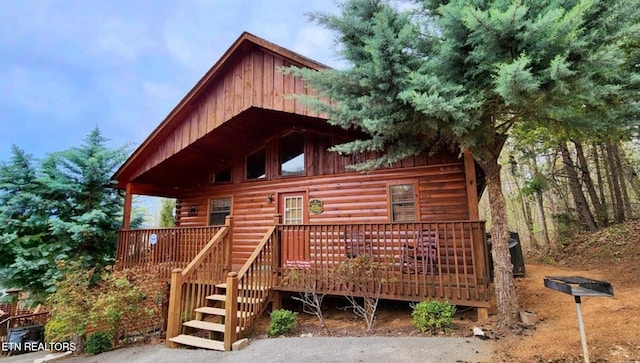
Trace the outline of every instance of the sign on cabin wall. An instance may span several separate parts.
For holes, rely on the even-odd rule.
[[[309,213],[314,214],[319,214],[323,212],[323,203],[321,200],[317,199],[312,199],[310,200],[309,201],[309,205],[308,209]]]

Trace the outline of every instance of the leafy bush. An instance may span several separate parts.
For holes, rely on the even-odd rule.
[[[435,331],[443,329],[446,331],[453,327],[453,319],[456,309],[455,305],[451,304],[447,301],[443,302],[436,300],[431,300],[418,303],[419,304],[413,306],[412,317],[412,323],[422,332],[431,331]]]
[[[270,324],[267,333],[269,337],[276,337],[287,333],[297,326],[297,314],[289,310],[283,309],[278,310],[274,310],[270,315]]]
[[[101,332],[96,332],[89,336],[85,345],[85,352],[92,354],[99,354],[106,351],[110,350],[112,347],[112,343],[113,335],[109,333],[104,331],[99,331]]]
[[[93,269],[84,269],[78,264],[71,263],[66,266],[60,262],[59,269],[63,271],[63,277],[55,282],[56,292],[48,298],[52,307],[50,320],[45,327],[45,334],[47,341],[66,341],[76,338],[82,340],[92,331],[104,331],[112,337],[125,337],[134,332],[144,334],[151,329],[163,327],[162,304],[165,289],[163,283],[154,277],[155,274],[136,270],[112,271],[107,267],[102,274],[94,273]]]

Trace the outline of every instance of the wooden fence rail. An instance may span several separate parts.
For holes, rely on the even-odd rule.
[[[292,271],[321,276],[315,285],[334,294],[341,294],[342,287],[330,280],[330,271],[346,261],[362,254],[369,255],[381,268],[381,277],[384,281],[380,297],[385,298],[416,301],[428,298],[448,299],[453,302],[468,306],[488,307],[491,292],[489,286],[488,251],[486,242],[484,221],[454,221],[448,222],[328,225],[279,225],[282,242],[281,272],[284,277]],[[299,286],[280,286],[284,290],[297,291]]]
[[[205,227],[171,228],[119,230],[119,237],[116,254],[116,269],[138,268],[146,272],[157,274],[159,277],[169,279],[171,275],[171,271],[176,268],[185,268],[204,247],[207,242],[219,231],[222,226],[209,226]]]

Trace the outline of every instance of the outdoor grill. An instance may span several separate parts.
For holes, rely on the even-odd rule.
[[[543,279],[545,287],[572,295],[574,299],[576,306],[582,346],[583,350],[584,360],[587,363],[589,362],[589,358],[586,339],[586,335],[581,307],[581,296],[594,297],[613,297],[613,288],[610,283],[603,281],[596,280],[577,276],[548,276]]]

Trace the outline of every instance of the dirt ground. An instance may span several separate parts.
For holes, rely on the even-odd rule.
[[[610,282],[614,289],[614,297],[586,297],[581,301],[591,362],[640,362],[640,262],[640,222],[631,222],[621,226],[614,227],[594,234],[585,234],[575,237],[570,244],[552,252],[526,258],[526,277],[516,279],[516,286],[521,309],[534,312],[539,320],[534,326],[521,325],[511,333],[497,336],[491,331],[493,316],[487,324],[477,324],[475,310],[460,308],[455,320],[456,328],[446,336],[471,337],[473,326],[480,326],[495,343],[497,360],[503,362],[583,362],[582,351],[575,305],[572,296],[543,287],[544,276],[581,276]],[[327,328],[321,327],[316,316],[299,313],[299,326],[290,336],[423,336],[444,335],[444,333],[420,333],[410,322],[411,309],[408,303],[387,301],[381,301],[374,330],[367,334],[364,322],[345,308],[346,301],[340,298],[326,298],[323,308]],[[253,338],[266,338],[265,332],[268,326],[268,318],[264,318],[259,324]],[[295,301],[284,307],[296,311],[300,311],[300,304]]]

